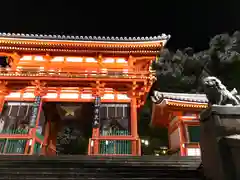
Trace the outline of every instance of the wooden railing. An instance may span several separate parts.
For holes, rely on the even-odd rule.
[[[37,133],[36,134],[34,137],[31,130],[25,129],[9,129],[7,130],[2,130],[0,133],[0,154],[20,155],[25,155],[40,154],[41,152],[41,146],[43,142],[43,136]],[[33,147],[33,152],[32,150]]]
[[[112,131],[108,130],[104,130],[100,131],[101,136],[126,136],[130,135],[130,132],[127,130],[110,130]]]
[[[187,156],[201,156],[200,144],[195,142],[189,142],[184,144],[185,154]]]
[[[17,139],[7,138],[3,139],[4,138],[0,139],[0,154],[3,155],[7,154],[12,155],[21,155],[25,154],[26,150],[26,146],[28,139]]]
[[[133,137],[129,136],[124,136],[118,137],[114,136],[102,136],[98,138],[90,138],[89,140],[88,155],[92,155],[111,156],[129,156],[136,155],[140,156],[141,154],[141,143],[140,139],[134,139]],[[136,142],[136,147],[137,151],[135,155],[135,153],[133,153],[133,142]],[[97,153],[95,149],[99,149]]]
[[[149,77],[154,75],[154,72],[146,71],[141,71],[137,72],[131,71],[126,73],[126,72],[121,71],[109,70],[105,72],[97,71],[86,71],[80,70],[77,72],[68,72],[48,71],[41,71],[35,70],[37,71],[21,70],[16,71],[12,70],[7,70],[4,68],[0,68],[0,76],[15,76],[22,77],[29,76],[48,77],[53,77],[72,78],[84,78],[97,77],[101,77],[124,78],[144,78]]]

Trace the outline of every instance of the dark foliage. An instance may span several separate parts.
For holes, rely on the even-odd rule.
[[[193,48],[188,48],[174,52],[169,51],[168,49],[164,49],[159,58],[154,61],[152,65],[152,69],[156,70],[157,78],[157,82],[153,86],[152,90],[158,90],[164,92],[177,92],[194,93],[198,93],[202,92],[202,78],[208,76],[215,76],[219,78],[223,83],[225,85],[230,89],[236,88],[240,93],[240,85],[239,81],[240,73],[240,32],[236,31],[233,35],[225,34],[217,35],[210,40],[209,47],[207,50],[195,53]],[[149,101],[143,108],[140,114],[139,133],[145,136],[151,136],[157,132],[164,132],[164,131],[159,128],[146,128],[146,124],[151,118],[151,109]],[[162,141],[167,142],[167,133],[165,132],[165,135],[159,135]]]
[[[197,92],[201,91],[201,78],[209,75],[218,77],[220,79],[230,88],[236,87],[240,91],[240,84],[238,78],[240,74],[240,32],[237,31],[231,36],[227,34],[223,34],[217,35],[211,39],[209,45],[209,49],[201,52],[195,53],[192,48],[187,48],[183,50],[179,50],[173,53],[166,49],[162,53],[159,58],[159,59],[154,62],[152,68],[156,70],[158,80],[157,81],[157,89],[160,89],[161,91],[182,92]]]

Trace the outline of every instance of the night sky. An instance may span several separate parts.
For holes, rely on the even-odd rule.
[[[125,3],[130,1],[90,1],[92,0],[84,1],[38,1],[42,3],[30,0],[28,4],[24,4],[23,1],[15,1],[14,6],[10,0],[8,5],[1,5],[1,26],[0,31],[5,32],[36,33],[55,34],[78,35],[126,36],[154,36],[163,33],[170,34],[172,37],[167,46],[170,50],[175,50],[179,48],[192,47],[197,51],[206,49],[210,38],[217,34],[226,32],[231,33],[236,30],[240,30],[240,0],[217,1],[215,0],[208,1],[204,0],[200,1],[175,1],[169,0],[165,1],[161,0],[157,1],[144,0],[137,3]]]

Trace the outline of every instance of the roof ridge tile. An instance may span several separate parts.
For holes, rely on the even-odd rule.
[[[15,38],[25,38],[40,39],[59,40],[80,40],[87,41],[91,40],[98,41],[103,41],[107,40],[112,41],[126,41],[124,42],[133,41],[137,41],[135,42],[142,41],[152,41],[165,40],[169,40],[171,36],[170,35],[162,34],[157,36],[143,37],[119,37],[115,36],[117,37],[110,36],[112,37],[106,36],[108,37],[102,36],[78,36],[68,35],[50,34],[42,34],[24,33],[8,33],[2,32],[1,34],[0,32],[0,37]]]

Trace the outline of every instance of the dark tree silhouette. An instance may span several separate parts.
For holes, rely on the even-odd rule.
[[[164,49],[159,57],[153,62],[152,67],[153,70],[156,70],[157,80],[153,86],[152,90],[158,90],[164,92],[174,92],[195,93],[199,93],[202,91],[201,86],[201,81],[203,77],[209,76],[216,76],[230,89],[236,88],[240,93],[240,79],[239,81],[240,73],[240,32],[236,31],[233,35],[223,34],[217,35],[210,40],[208,49],[200,52],[194,52],[193,48],[188,48],[174,52],[169,51],[168,49]],[[139,134],[145,136],[151,136],[157,132],[163,131],[156,127],[154,128],[146,128],[146,123],[149,123],[151,118],[151,106],[148,98],[147,102],[139,114]],[[167,142],[167,135],[165,131],[165,135],[159,135],[159,137],[163,142]]]
[[[240,74],[240,34],[237,30],[231,37],[227,34],[223,34],[215,36],[210,42],[210,44],[209,53],[211,57],[211,61],[208,63],[208,67],[212,72],[215,76],[219,77],[223,82],[225,84],[230,88],[232,88],[236,87],[239,92],[240,88],[240,84],[238,78]]]
[[[231,36],[227,34],[223,34],[217,35],[211,39],[209,45],[209,49],[207,50],[195,53],[192,48],[187,48],[183,50],[178,50],[174,53],[173,53],[166,49],[163,51],[158,60],[153,63],[152,68],[156,70],[157,78],[157,88],[161,89],[161,91],[182,92],[199,92],[201,88],[199,88],[201,84],[201,78],[209,75],[216,76],[222,80],[224,84],[231,88],[235,87],[240,90],[240,84],[238,78],[240,74],[240,32],[237,31]]]
[[[156,70],[157,80],[155,87],[160,90],[162,91],[181,92],[189,92],[193,89],[194,89],[193,85],[195,84],[197,71],[194,59],[195,58],[191,48],[187,48],[183,51],[178,50],[175,54],[166,49],[164,49],[158,60],[153,63],[153,69]]]

